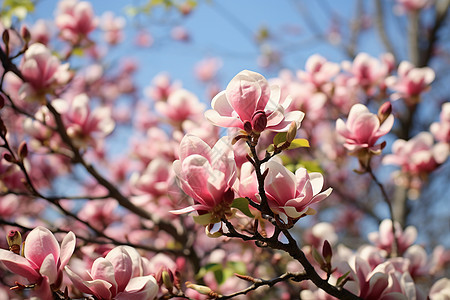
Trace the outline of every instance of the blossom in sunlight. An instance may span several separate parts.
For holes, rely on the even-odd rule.
[[[425,174],[431,172],[446,160],[449,154],[449,145],[446,143],[440,143],[434,144],[432,133],[426,132],[422,132],[406,142],[404,139],[399,139],[394,142],[392,146],[392,154],[386,155],[383,159],[383,164],[390,164],[399,166],[404,173],[408,173],[414,175]]]
[[[39,43],[35,43],[30,46],[25,53],[20,66],[20,70],[26,82],[23,83],[19,91],[20,98],[29,100],[34,99],[42,100],[46,93],[51,91],[55,88],[67,83],[71,77],[68,64],[61,64],[58,58],[51,53],[50,49]]]
[[[252,131],[259,132],[264,130],[277,131],[287,131],[291,123],[295,120],[298,129],[305,113],[299,111],[285,112],[290,104],[292,98],[289,97],[283,101],[280,97],[281,92],[279,87],[274,85],[270,86],[266,79],[260,74],[247,70],[243,70],[231,80],[226,89],[215,96],[212,101],[212,110],[205,111],[205,117],[215,125],[223,127],[236,127],[245,130],[249,133]]]
[[[90,144],[95,144],[99,141],[94,138],[102,138],[110,134],[114,129],[115,123],[111,116],[111,109],[105,106],[97,107],[92,110],[89,105],[90,100],[86,94],[79,94],[70,101],[59,99],[53,101],[54,105],[63,118],[67,123],[67,133],[73,140],[78,147],[85,147]]]
[[[441,278],[441,279],[435,282],[431,288],[429,294],[429,299],[432,300],[439,300],[450,299],[450,279],[448,278]]]
[[[215,78],[219,70],[222,66],[222,62],[219,58],[211,57],[212,58],[207,58],[202,60],[195,65],[195,74],[198,80],[205,82],[209,81]]]
[[[268,170],[265,178],[264,185],[269,206],[273,212],[280,215],[283,219],[287,218],[296,219],[306,214],[315,214],[314,210],[310,208],[310,205],[320,202],[331,194],[332,190],[331,187],[321,193],[324,181],[322,174],[317,172],[308,173],[307,169],[299,168],[294,174],[279,162],[272,160],[262,165],[262,172]],[[249,163],[244,163],[241,169],[241,176],[239,188],[239,196],[252,198],[258,202],[260,201],[256,176],[252,171]]]
[[[76,238],[74,232],[69,232],[64,238],[60,246],[53,234],[46,228],[39,226],[30,232],[26,238],[22,251],[24,256],[0,248],[0,260],[7,269],[16,274],[26,278],[29,283],[34,283],[42,286],[42,290],[48,293],[50,292],[49,287],[50,283],[54,288],[59,288],[63,279],[63,270],[71,257],[75,248]]]
[[[166,117],[173,122],[180,122],[184,121],[188,119],[198,119],[204,111],[204,104],[200,103],[200,102],[196,95],[184,89],[179,89],[169,94],[166,102],[162,101],[156,102],[155,107],[157,111]]]
[[[389,219],[384,219],[380,224],[378,232],[369,233],[368,237],[371,242],[380,249],[386,250],[389,254],[392,250],[392,247],[394,243],[394,236],[392,230],[392,221]],[[398,249],[397,249],[400,254],[404,253],[404,251],[414,243],[417,237],[417,229],[412,226],[408,226],[403,231],[398,221],[395,224],[395,236]]]
[[[212,148],[206,143],[198,137],[186,135],[181,142],[179,150],[179,159],[173,163],[173,168],[183,191],[194,200],[195,204],[179,210],[171,212],[179,214],[197,211],[201,214],[207,212],[211,213],[211,220],[218,221],[227,213],[234,197],[234,192],[232,186],[236,178],[236,168],[231,144],[226,137],[221,138]]]
[[[430,127],[430,131],[434,136],[436,140],[442,142],[446,143],[450,143],[450,102],[447,102],[442,105],[442,109],[440,115],[440,122],[436,122],[432,123]]]
[[[115,299],[119,300],[132,299],[154,299],[158,291],[158,286],[154,277],[146,274],[142,259],[135,249],[125,246],[119,246],[111,250],[105,257],[97,258],[92,265],[90,271],[85,271],[81,274],[75,273],[70,267],[66,267],[65,269],[74,286],[83,293],[93,295],[98,299],[104,300]]]
[[[101,28],[104,32],[104,37],[107,43],[112,44],[110,45],[115,45],[119,43],[123,40],[123,29],[126,23],[125,19],[122,17],[115,17],[112,12],[108,11],[103,14],[101,20]]]
[[[417,103],[420,99],[420,94],[428,90],[430,87],[431,82],[435,79],[435,72],[430,67],[417,68],[409,62],[404,61],[399,64],[397,73],[398,77],[392,76],[387,78],[386,81],[387,86],[396,92],[390,96],[392,100],[396,100],[403,98],[409,103]]]
[[[356,154],[361,151],[367,151],[373,154],[380,154],[383,146],[383,144],[376,144],[379,138],[387,134],[391,129],[394,123],[394,118],[391,113],[381,124],[379,117],[375,114],[371,113],[365,105],[361,104],[355,104],[351,109],[346,122],[339,118],[336,123],[336,130],[339,135],[345,138],[344,146],[353,154]]]
[[[68,0],[63,0],[58,3],[57,13],[55,22],[60,31],[60,35],[63,39],[71,42],[75,44],[79,43],[83,39],[87,37],[87,35],[97,27],[98,21],[94,14],[91,3],[86,1]]]
[[[305,67],[305,71],[298,71],[297,74],[298,77],[305,82],[313,84],[315,88],[319,88],[322,86],[331,82],[332,78],[336,76],[340,72],[340,67],[337,63],[329,62],[323,57],[317,54],[314,54],[308,58]]]

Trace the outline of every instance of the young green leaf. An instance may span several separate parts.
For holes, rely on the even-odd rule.
[[[251,218],[255,218],[254,217],[250,211],[249,207],[249,203],[247,199],[245,198],[237,198],[235,199],[234,199],[232,204],[231,207],[236,208],[246,215],[247,216]]]

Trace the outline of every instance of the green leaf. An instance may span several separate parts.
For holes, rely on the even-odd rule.
[[[213,223],[211,219],[211,213],[206,213],[206,214],[195,216],[193,216],[194,222],[200,225],[204,225],[203,226]]]
[[[341,284],[344,285],[342,284],[346,281],[344,281],[348,276],[350,273],[350,271],[347,272],[343,275],[338,278],[336,284],[336,286],[341,286]]]
[[[289,147],[288,146],[288,150],[294,149],[302,147],[310,147],[309,141],[305,139],[294,139],[291,143]]]
[[[278,146],[280,144],[286,141],[286,138],[287,132],[278,132],[280,133],[276,134],[273,140],[273,144]]]
[[[220,285],[226,280],[226,279],[224,275],[224,270],[220,270],[222,269],[218,270],[215,270],[214,273],[215,278],[217,283]]]
[[[298,167],[302,166],[308,170],[308,172],[317,172],[322,173],[324,172],[320,165],[317,161],[313,160],[309,161],[303,160],[301,160]]]
[[[325,266],[325,261],[323,259],[321,255],[316,249],[317,248],[312,247],[312,255],[315,261],[322,267],[324,264]]]
[[[250,211],[249,207],[249,203],[247,199],[245,198],[237,198],[235,199],[234,199],[232,204],[231,207],[239,209],[239,210],[247,216],[251,218],[255,218],[254,217]]]
[[[222,265],[218,263],[209,263],[200,269],[196,276],[197,279],[204,277],[207,272],[213,272],[216,270],[222,269]]]
[[[241,274],[246,274],[247,272],[247,267],[245,263],[241,261],[229,261],[227,262],[227,266],[232,272],[232,274],[236,273]]]

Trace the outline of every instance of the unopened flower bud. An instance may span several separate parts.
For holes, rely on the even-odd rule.
[[[161,273],[162,282],[167,289],[168,291],[172,293],[174,285],[174,276],[171,270],[165,267],[164,267]]]
[[[264,111],[258,110],[260,111],[257,111],[253,114],[251,124],[253,129],[256,133],[260,133],[261,132],[266,128],[267,124],[267,117]]]
[[[206,295],[210,295],[213,291],[209,287],[201,285],[194,284],[190,282],[186,282],[186,287],[189,288],[190,288],[202,294]]]
[[[5,98],[1,93],[0,96],[0,109],[2,109],[4,107],[5,103]]]
[[[7,49],[8,49],[8,45],[9,43],[10,37],[8,29],[6,29],[3,31],[2,38],[4,43]]]
[[[25,141],[23,141],[19,146],[18,151],[18,155],[21,160],[25,159],[26,158],[28,154],[28,150],[27,145]]]
[[[244,124],[244,130],[247,134],[251,134],[252,132],[252,125],[250,121],[245,121]]]
[[[7,131],[6,127],[3,122],[1,118],[0,119],[0,135],[4,137],[5,136],[6,136]]]
[[[28,43],[30,41],[31,37],[31,35],[27,27],[28,26],[23,25],[21,28],[21,35],[25,42],[26,43]]]
[[[9,246],[10,250],[16,254],[19,254],[20,252],[20,246],[22,243],[22,237],[19,231],[13,230],[11,230],[7,235],[7,242]]]
[[[297,125],[295,121],[293,121],[290,126],[287,132],[286,137],[286,142],[290,143],[295,139],[297,132]]]
[[[330,243],[326,240],[325,239],[322,250],[322,255],[325,260],[326,263],[329,264],[331,263],[332,253],[332,249]]]
[[[378,113],[377,115],[381,125],[389,116],[392,112],[392,106],[390,102],[385,102],[385,103],[381,105],[378,111]]]
[[[15,163],[16,161],[13,156],[9,153],[4,153],[3,156],[3,158],[7,161],[11,163]]]

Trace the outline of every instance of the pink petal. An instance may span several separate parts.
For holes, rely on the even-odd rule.
[[[61,244],[60,261],[60,265],[59,267],[60,269],[64,268],[70,259],[74,251],[76,243],[76,237],[74,233],[73,232],[69,232],[64,238]]]
[[[42,263],[40,270],[40,274],[44,276],[47,276],[50,283],[54,283],[57,279],[58,275],[58,271],[55,263],[55,259],[52,254],[49,254],[44,260]]]
[[[35,263],[39,268],[43,261],[49,254],[53,254],[54,259],[57,260],[60,256],[60,248],[58,243],[56,239],[52,233],[46,228],[39,226],[30,232],[26,238],[24,248],[24,256],[29,260]],[[55,260],[55,264],[58,262]]]
[[[127,285],[131,277],[132,273],[132,261],[127,251],[122,247],[116,247],[107,254],[105,258],[110,261],[114,268],[114,274],[118,287],[118,291],[123,291]]]
[[[5,250],[0,248],[0,260],[5,266],[7,268],[13,273],[17,274],[26,278],[31,282],[37,282],[41,277],[39,273],[34,269],[32,264],[25,258],[19,255],[15,254],[10,251]]]

